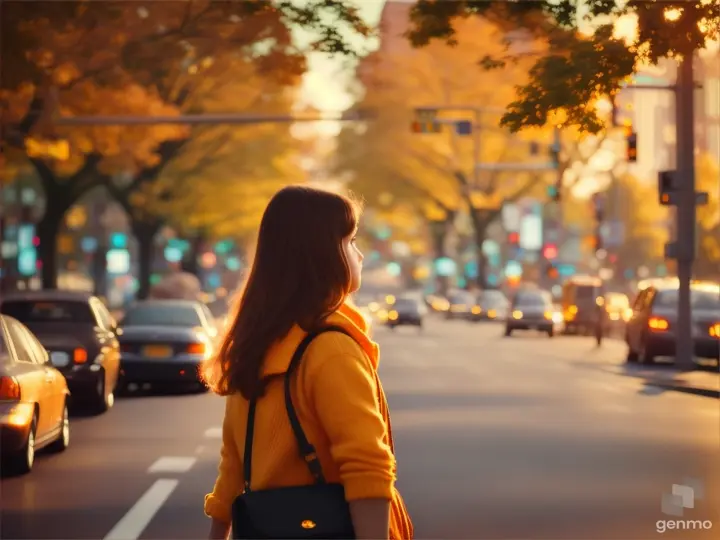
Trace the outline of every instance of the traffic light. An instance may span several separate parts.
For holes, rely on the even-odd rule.
[[[508,243],[512,245],[514,245],[519,243],[519,233],[514,231],[509,233],[508,234]]]
[[[672,200],[672,195],[676,190],[675,171],[660,171],[658,175],[658,193],[660,205],[667,206],[671,204]]]
[[[542,254],[545,259],[550,260],[557,258],[558,254],[558,249],[556,245],[551,243],[552,244],[546,244],[543,249]]]
[[[626,135],[627,147],[627,162],[637,162],[637,132],[631,131]]]
[[[434,121],[414,121],[411,126],[413,133],[440,133],[442,130],[442,126],[440,122]]]

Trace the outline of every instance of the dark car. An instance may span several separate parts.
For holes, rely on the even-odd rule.
[[[423,316],[425,309],[419,300],[407,298],[398,298],[392,305],[388,306],[388,311],[387,326],[393,329],[399,326],[408,325],[422,328],[423,322]]]
[[[198,372],[199,365],[213,353],[213,342],[217,332],[212,316],[207,307],[198,301],[178,300],[151,300],[138,303],[129,308],[121,322],[123,333],[120,338],[121,354],[121,376],[124,389],[133,384],[190,384],[199,389],[205,389]]]
[[[653,363],[657,357],[675,355],[678,303],[678,286],[676,282],[668,282],[663,284],[652,285],[639,292],[632,305],[633,313],[627,324],[626,339],[628,347],[627,362]],[[720,286],[716,284],[706,284],[694,283],[691,287],[691,319],[695,356],[701,358],[718,359],[720,348]]]
[[[506,321],[505,335],[510,336],[514,330],[536,330],[547,333],[549,337],[553,337],[555,332],[556,323],[553,318],[554,308],[551,294],[549,292],[540,290],[519,290],[513,300],[510,309],[510,313]]]
[[[49,352],[52,364],[62,372],[67,381],[73,401],[88,404],[99,414],[112,407],[119,374],[119,347],[116,322],[103,303],[96,297],[88,293],[69,291],[46,290],[24,292],[6,296],[0,306],[0,311],[17,319],[29,328]]]
[[[478,294],[475,303],[471,309],[470,316],[470,320],[475,321],[505,321],[507,317],[510,303],[504,294],[498,290],[485,290]]]
[[[8,316],[0,316],[0,442],[3,473],[22,474],[30,472],[34,464],[35,452],[44,447],[57,452],[64,451],[70,444],[70,423],[68,413],[68,387],[62,374],[49,363],[49,355],[32,333],[16,319]]]

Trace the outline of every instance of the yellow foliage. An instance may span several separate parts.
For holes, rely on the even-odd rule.
[[[708,193],[709,200],[707,205],[697,207],[697,221],[703,229],[709,230],[716,226],[720,223],[720,166],[710,154],[701,154],[696,161],[696,187],[697,191],[703,191]]]
[[[487,163],[529,161],[547,161],[548,157],[529,158],[529,146],[520,139],[497,127],[503,107],[514,94],[516,86],[526,80],[528,64],[522,62],[497,71],[483,71],[477,64],[478,56],[500,54],[503,49],[501,32],[490,23],[478,18],[457,21],[458,45],[452,48],[436,41],[424,49],[413,49],[405,42],[394,40],[365,62],[361,73],[367,91],[357,107],[373,110],[376,118],[363,129],[346,128],[341,135],[336,158],[336,170],[352,174],[352,188],[371,199],[387,191],[409,200],[430,201],[434,204],[420,203],[426,214],[434,219],[443,213],[443,208],[455,210],[467,205],[468,193],[453,173],[460,170],[472,183],[474,178],[473,136],[458,136],[451,125],[445,125],[440,134],[418,134],[411,130],[415,107],[454,107],[481,106],[489,109],[481,115],[480,146],[480,162]],[[532,179],[526,172],[481,172],[473,191],[472,202],[480,208],[497,208],[503,199],[515,197]],[[438,112],[438,119],[474,120],[473,111],[450,110]]]

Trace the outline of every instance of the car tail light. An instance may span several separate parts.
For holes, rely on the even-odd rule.
[[[86,349],[80,348],[76,348],[73,352],[73,362],[77,364],[81,364],[87,362],[88,357]]]
[[[715,324],[711,326],[709,330],[709,334],[711,337],[715,337],[720,338],[720,323],[715,323]]]
[[[21,396],[20,387],[19,382],[13,377],[5,376],[0,378],[0,399],[9,400],[19,400]]]
[[[205,343],[192,343],[188,345],[187,344],[186,353],[191,354],[203,355],[206,353],[207,347]]]
[[[648,322],[648,327],[653,330],[666,330],[669,328],[669,324],[667,320],[662,318],[656,317],[651,317]]]
[[[544,318],[547,320],[551,320],[553,319],[553,315],[552,311],[545,311],[544,314]]]

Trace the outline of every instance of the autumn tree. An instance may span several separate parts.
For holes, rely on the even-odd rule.
[[[187,127],[167,125],[70,127],[53,125],[53,111],[67,116],[111,114],[153,116],[192,110],[190,95],[198,83],[200,69],[223,56],[251,60],[259,73],[295,78],[304,68],[304,53],[292,44],[291,28],[300,27],[314,31],[311,49],[352,54],[343,33],[349,28],[364,35],[368,31],[352,7],[333,0],[311,5],[297,5],[290,1],[223,2],[200,0],[193,2],[149,2],[145,5],[125,2],[2,2],[2,42],[3,58],[1,84],[3,140],[24,153],[40,177],[46,201],[45,215],[37,225],[43,268],[43,287],[54,287],[56,279],[55,250],[56,234],[65,213],[87,190],[107,182],[112,172],[131,171],[135,177],[145,176],[174,157],[191,136]],[[48,139],[66,140],[67,155],[50,158],[41,150]]]
[[[697,276],[703,278],[716,279],[720,278],[720,168],[718,163],[711,155],[704,153],[697,157],[696,162],[698,191],[703,191],[708,193],[709,200],[707,205],[701,206],[697,208],[698,228],[698,254],[697,265],[695,269]]]
[[[459,29],[467,17],[491,20],[509,29],[521,28],[546,42],[548,48],[540,54],[517,54],[512,48],[513,42],[507,39],[505,50],[498,54],[489,54],[479,51],[477,57],[485,69],[493,69],[518,61],[519,57],[533,57],[530,78],[519,89],[516,97],[511,98],[501,122],[514,131],[530,126],[544,126],[555,113],[562,111],[562,124],[579,126],[583,131],[596,133],[603,130],[604,124],[593,104],[596,100],[616,94],[622,84],[642,62],[656,63],[660,58],[688,54],[703,47],[720,36],[720,3],[712,0],[653,1],[649,0],[540,0],[532,2],[521,2],[461,0],[452,2],[437,0],[419,0],[411,12],[412,27],[407,35],[414,47],[425,47],[435,40],[452,43],[463,41]],[[626,40],[615,31],[614,22],[622,17],[636,18],[637,28],[635,39]]]
[[[413,50],[408,46],[382,49],[367,61],[373,63],[364,69],[366,92],[357,106],[376,111],[376,118],[356,133],[352,127],[341,137],[337,154],[337,169],[352,172],[354,189],[362,193],[390,193],[414,197],[431,211],[449,217],[461,209],[468,211],[473,224],[479,272],[478,282],[485,285],[485,262],[481,247],[491,223],[499,216],[503,201],[513,201],[529,193],[532,188],[548,178],[543,173],[483,171],[476,178],[474,168],[476,158],[487,164],[510,162],[538,163],[549,161],[548,144],[542,143],[538,157],[530,155],[531,141],[511,137],[506,130],[496,128],[498,117],[493,109],[502,106],[502,96],[512,94],[515,86],[524,80],[525,66],[518,64],[488,75],[475,68],[478,50],[491,54],[501,50],[504,32],[489,22],[475,19],[459,22],[458,32],[464,37],[456,49],[437,43],[422,50]],[[473,138],[455,134],[452,127],[446,127],[441,134],[420,134],[411,132],[415,107],[434,106],[446,107],[475,105],[486,106],[479,125],[480,155],[474,155]],[[460,110],[446,113],[445,117],[473,120],[473,116]],[[522,45],[532,48],[536,45],[530,41]],[[537,136],[547,138],[547,134]]]

